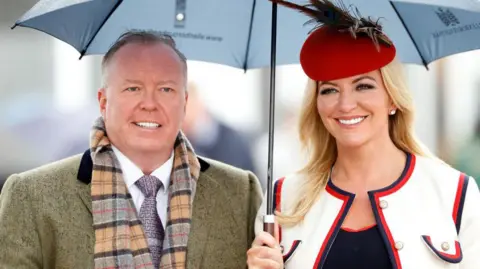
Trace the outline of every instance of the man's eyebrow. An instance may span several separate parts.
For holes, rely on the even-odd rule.
[[[157,85],[174,84],[175,84],[176,86],[177,82],[173,80],[161,80],[157,82]],[[125,79],[125,81],[130,83],[137,84],[142,84],[142,85],[144,84],[141,80],[131,79]]]
[[[158,85],[171,84],[176,84],[174,85],[178,84],[176,81],[172,80],[161,80],[157,82]]]
[[[137,84],[143,84],[143,82],[139,80],[131,79],[125,79],[125,81],[130,83]]]

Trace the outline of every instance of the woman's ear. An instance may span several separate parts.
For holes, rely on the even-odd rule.
[[[389,107],[388,114],[391,115],[395,115],[396,111],[397,111],[397,107],[396,106],[390,98],[389,99]]]

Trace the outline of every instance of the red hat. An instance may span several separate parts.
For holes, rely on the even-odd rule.
[[[366,18],[358,18],[348,13],[345,7],[338,7],[327,0],[310,0],[310,5],[302,6],[281,0],[270,0],[277,3],[300,11],[311,17],[313,22],[322,23],[307,38],[302,47],[300,54],[300,63],[307,76],[313,80],[318,81],[326,81],[349,77],[373,71],[385,66],[395,58],[396,50],[393,44],[387,36],[382,32],[382,28],[378,23]]]

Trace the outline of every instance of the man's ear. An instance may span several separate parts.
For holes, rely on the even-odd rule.
[[[186,91],[185,94],[185,102],[184,109],[184,113],[186,113],[188,101],[188,97],[189,97],[188,91]]]
[[[97,97],[99,104],[100,111],[101,115],[105,118],[105,113],[107,101],[106,90],[105,88],[100,88],[97,93]]]

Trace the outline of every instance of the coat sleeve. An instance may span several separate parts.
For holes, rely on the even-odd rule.
[[[17,175],[12,175],[7,180],[0,195],[0,268],[30,269],[42,268],[42,256],[39,236],[36,224],[38,209],[37,211],[38,204],[34,202],[35,193],[32,191],[32,187],[27,180]]]
[[[263,198],[264,198],[261,204],[256,213],[255,221],[254,225],[256,226],[254,228],[255,236],[262,232],[264,228],[263,225],[264,224],[263,221],[264,216],[266,213],[266,193],[265,191]]]
[[[249,214],[248,237],[249,235],[248,249],[251,245],[255,237],[255,230],[256,216],[260,206],[262,202],[262,196],[261,187],[258,179],[253,173],[249,172],[250,191]]]
[[[479,268],[480,260],[479,256],[480,250],[480,192],[477,184],[473,178],[469,178],[467,187],[462,215],[459,235],[461,243],[463,258],[460,264],[460,269],[475,269]]]

